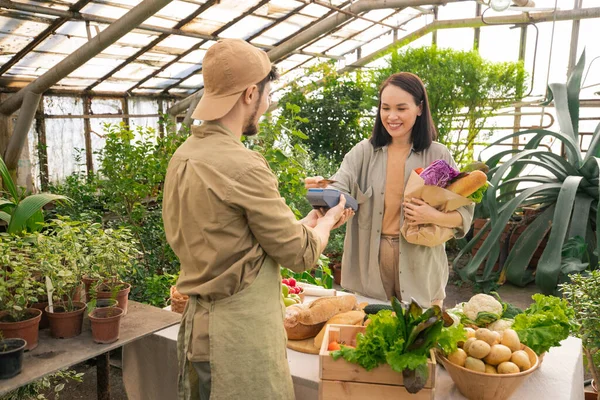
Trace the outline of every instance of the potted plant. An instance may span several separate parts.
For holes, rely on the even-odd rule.
[[[550,84],[550,101],[554,102],[560,129],[556,132],[540,129],[535,129],[512,133],[493,143],[490,147],[523,135],[530,137],[523,149],[514,148],[500,152],[485,162],[490,168],[488,175],[490,186],[481,205],[486,208],[489,220],[452,262],[462,279],[476,282],[483,290],[489,290],[504,279],[516,285],[523,286],[534,280],[544,294],[554,294],[561,278],[573,272],[581,272],[585,267],[581,263],[563,262],[561,254],[565,242],[576,236],[582,237],[588,245],[590,265],[596,265],[597,257],[594,253],[599,243],[596,239],[600,233],[600,221],[595,220],[599,197],[600,171],[600,158],[596,157],[600,150],[600,124],[595,130],[588,150],[584,156],[579,147],[579,96],[585,61],[585,52],[565,84]],[[501,257],[501,235],[513,215],[527,207],[537,207],[537,213],[516,241],[506,258]],[[465,267],[459,269],[461,256],[468,253],[487,232],[487,237],[476,254]],[[527,268],[538,247],[549,232],[547,243],[535,271]],[[566,153],[565,157],[548,151],[542,142],[554,139],[562,144]],[[500,263],[501,271],[493,271],[497,259]],[[479,276],[480,266],[485,263],[483,271]],[[530,171],[534,167],[543,172]],[[500,164],[507,157],[511,158]]]
[[[88,246],[90,271],[88,275],[92,282],[90,289],[90,299],[105,299],[116,298],[119,306],[123,311],[124,316],[127,312],[128,295],[131,285],[122,281],[125,275],[130,272],[135,258],[140,253],[137,249],[137,243],[130,231],[126,227],[116,229],[99,229],[88,236],[86,244]]]
[[[81,279],[85,272],[84,250],[85,226],[79,222],[71,221],[67,218],[53,220],[47,224],[44,234],[37,234],[36,258],[47,281],[47,286],[54,304],[45,308],[49,318],[51,335],[56,338],[68,338],[80,335],[86,304],[80,301]]]
[[[0,191],[0,218],[8,224],[7,233],[20,234],[24,232],[35,232],[40,230],[44,222],[44,218],[42,210],[45,205],[53,201],[69,201],[70,199],[64,196],[47,193],[34,194],[27,196],[25,190],[17,187],[5,163],[0,156],[0,179],[7,192]]]
[[[17,375],[21,372],[22,367],[23,353],[26,348],[27,344],[26,340],[19,338],[4,338],[1,331],[0,334],[0,379],[7,379]]]
[[[124,314],[124,312],[121,308],[115,307],[96,307],[88,315],[91,325],[92,334],[94,342],[102,344],[115,342],[119,337],[120,324],[121,318]]]
[[[38,343],[38,330],[42,312],[38,309],[30,308],[31,304],[36,303],[38,295],[43,294],[43,290],[34,276],[36,272],[35,264],[32,260],[32,242],[26,238],[2,233],[0,237],[0,331],[5,339],[14,338],[21,338],[27,341],[26,351],[34,349]]]
[[[588,273],[572,275],[570,283],[560,285],[565,296],[575,311],[575,320],[580,324],[580,328],[572,333],[581,339],[587,365],[593,379],[592,385],[597,393],[597,384],[600,380],[600,304],[598,301],[600,297],[600,270],[595,270]],[[600,400],[600,392],[595,397]]]

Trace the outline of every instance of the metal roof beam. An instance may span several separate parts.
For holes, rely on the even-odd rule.
[[[133,90],[160,73],[170,66],[177,62],[186,56],[194,51],[199,49],[206,41],[198,43],[182,53],[169,62],[159,69],[150,74],[141,80],[136,84],[127,90],[129,91]],[[251,14],[258,9],[268,2],[270,0],[261,0],[258,4],[252,7],[233,20],[227,23],[215,31],[212,35],[217,36],[231,26],[238,22],[245,17]],[[182,78],[177,81],[174,85],[171,85],[165,89],[165,92],[169,90],[172,87],[177,85],[182,82],[188,78]]]
[[[268,52],[269,56],[272,61],[276,61],[288,55],[292,51],[320,36],[330,31],[353,16],[342,13],[336,13],[331,17],[315,25],[310,29],[297,35],[276,47]],[[395,8],[403,8],[415,6],[443,4],[468,0],[359,0],[343,9],[352,14],[359,14],[364,12],[378,9]]]
[[[19,112],[13,133],[10,137],[8,143],[7,148],[3,156],[4,161],[9,170],[13,170],[17,168],[20,154],[28,133],[30,129],[41,99],[43,94],[29,91],[25,94],[23,103],[26,106]]]
[[[524,13],[517,15],[511,15],[491,17],[486,17],[485,22],[480,18],[470,18],[454,20],[441,20],[435,21],[419,29],[414,32],[396,40],[391,44],[375,52],[370,54],[339,70],[340,74],[366,65],[386,54],[387,51],[413,41],[435,30],[459,28],[474,28],[492,25],[508,25],[531,24],[545,22],[575,20],[587,19],[600,17],[600,8],[586,8],[575,10],[560,10],[555,13],[553,11]]]
[[[393,43],[378,50],[337,71],[340,74],[352,71],[362,67],[385,55],[393,48],[404,46],[432,32],[443,29],[464,28],[476,28],[491,25],[516,25],[530,23],[548,22],[553,20],[552,12],[543,12],[538,13],[530,13],[528,17],[524,15],[518,15],[491,17],[485,18],[485,24],[480,17],[467,19],[435,21],[401,38],[396,39]],[[582,12],[574,13],[574,10],[558,11],[562,14],[556,16],[556,21],[571,20],[576,20],[600,17],[600,8],[591,9],[577,10]],[[315,81],[306,86],[307,91],[312,87],[318,87],[319,81]],[[276,108],[277,103],[273,102],[269,109],[270,111]],[[355,50],[348,50],[347,54]],[[383,34],[391,33],[389,31]],[[526,20],[530,22],[523,22]]]
[[[387,24],[380,21],[376,21],[362,16],[358,14],[353,12],[347,11],[342,8],[337,7],[331,4],[326,3],[318,0],[310,0],[310,2],[330,9],[341,13],[346,14],[353,18],[360,19],[366,21],[375,25],[379,25],[390,28],[395,28],[392,26]]]
[[[287,19],[292,15],[294,15],[304,8],[310,4],[302,4],[302,5],[294,9],[289,13],[282,17],[278,19],[272,24],[265,27],[258,32],[244,39],[249,42],[260,35],[276,26]],[[178,82],[165,88],[165,92],[167,92],[173,88],[179,85],[186,80],[195,75],[200,73],[202,69],[201,65],[199,68],[193,71],[185,76],[180,78]],[[335,59],[341,59],[341,57],[331,57],[324,55],[315,53],[300,51],[294,51],[294,54],[298,54],[305,55],[313,57],[323,57]],[[271,49],[277,46],[265,46],[258,44],[254,43],[255,46],[260,47],[264,49]],[[304,27],[299,30],[301,31],[309,27],[312,23]],[[323,19],[331,13],[329,12],[323,17],[320,18]],[[319,22],[317,20],[313,22]]]
[[[0,106],[0,112],[6,115],[10,115],[20,107],[23,101],[24,96],[27,91],[31,91],[35,93],[43,93],[55,84],[132,30],[136,26],[144,21],[168,4],[172,0],[145,0],[135,7],[117,21],[109,26],[92,39],[38,78],[33,82],[5,101]]]
[[[336,12],[331,16],[318,22],[302,32],[296,34],[273,49],[267,52],[271,61],[275,62],[291,53],[307,43],[336,28],[337,26],[354,17],[344,13]],[[359,0],[342,9],[353,14],[358,14],[376,9],[395,8],[402,8],[425,5],[443,4],[471,0]],[[171,114],[177,114],[187,109],[194,100],[194,97],[202,97],[203,89],[199,91],[172,106],[168,111]]]
[[[4,158],[9,169],[15,169],[24,142],[35,115],[35,111],[44,92],[106,48],[168,4],[172,0],[145,0],[118,20],[63,60],[47,72],[0,104],[0,112],[6,115],[10,115],[15,111],[25,102],[26,107],[20,111],[14,133],[10,138]]]
[[[0,8],[12,9],[15,10],[66,18],[73,21],[86,21],[109,25],[117,21],[119,19],[105,17],[89,14],[56,9],[46,7],[15,2],[8,0],[0,0]],[[184,31],[180,29],[167,28],[153,25],[141,24],[131,31],[137,32],[144,31],[149,32],[178,35],[207,40],[218,40],[210,35],[189,31]]]
[[[167,38],[171,34],[163,33],[134,54],[129,57],[123,62],[92,84],[85,89],[87,90],[91,90],[98,85],[129,64]],[[217,0],[209,0],[195,11],[175,25],[174,29],[179,29],[186,25],[203,12],[212,6]]]
[[[420,13],[403,21],[400,25],[394,28],[395,29],[403,29],[402,26],[411,21],[422,16],[430,14],[433,11],[420,7],[417,8]],[[352,49],[347,51],[340,56],[343,60],[345,55],[353,52],[371,41],[380,37],[394,30],[390,29],[374,38]],[[344,37],[344,41],[351,39],[361,34],[375,26],[375,23],[363,29],[356,32],[345,38]],[[300,67],[313,59],[309,59],[286,71],[286,74]],[[339,43],[334,45],[323,51],[323,53],[326,53],[339,45]],[[396,10],[396,11],[386,18],[386,19],[399,14],[402,10]]]
[[[309,5],[307,4],[302,4],[302,5],[294,9],[289,13],[282,17],[278,19],[272,24],[265,27],[258,32],[244,39],[249,42],[260,35],[276,26],[287,19],[292,15],[299,13],[299,11]],[[195,75],[200,73],[202,69],[201,65],[199,68],[195,70],[183,77],[179,79],[177,83],[169,86],[163,90],[166,92],[179,85],[186,80]],[[294,54],[299,54],[306,55],[314,57],[319,56],[318,54],[300,51],[295,51]],[[265,46],[258,44],[254,43],[255,46],[263,48],[271,49],[277,46]],[[301,28],[300,31],[304,30],[304,29],[309,27],[312,23],[305,27]],[[323,17],[320,18],[323,19],[331,13],[329,12]],[[318,23],[318,20],[314,21]]]
[[[4,74],[7,71],[27,54],[36,47],[65,23],[70,19],[63,17],[53,21],[53,22],[22,49],[18,52],[9,60],[0,67],[0,75]],[[77,12],[90,2],[92,0],[80,0],[68,10],[72,12]]]

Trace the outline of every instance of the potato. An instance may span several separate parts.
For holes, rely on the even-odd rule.
[[[466,328],[465,328],[467,335],[467,339],[471,338],[475,338],[476,334],[476,331],[472,328],[468,327]]]
[[[494,331],[497,335],[497,339],[495,343],[493,344],[501,344],[501,343],[503,336],[504,331]]]
[[[523,350],[520,350],[513,352],[510,361],[519,367],[521,371],[525,371],[531,368],[531,363],[528,354]]]
[[[476,331],[475,335],[476,339],[485,341],[487,343],[491,346],[495,343],[499,336],[496,332],[490,331],[489,329],[485,328],[481,328]]]
[[[506,346],[500,344],[496,344],[491,346],[489,354],[483,360],[488,364],[496,366],[503,362],[511,360],[512,353],[510,349]]]
[[[471,344],[477,340],[474,338],[469,338],[463,345],[463,350],[467,352]]]
[[[511,351],[512,352],[514,352],[521,349],[521,344],[517,333],[512,329],[506,329],[503,334],[501,344],[502,344],[508,347]]]
[[[507,361],[498,365],[497,370],[499,374],[508,374],[519,373],[520,371],[519,367],[515,364],[513,362]]]
[[[466,352],[462,349],[459,348],[454,352],[448,355],[448,360],[454,364],[464,367],[467,356]]]
[[[485,372],[485,364],[481,360],[471,357],[467,357],[465,361],[465,368],[475,371],[480,372]]]
[[[498,374],[496,367],[493,366],[488,364],[485,364],[485,373],[492,374]]]
[[[475,340],[469,347],[467,351],[468,355],[475,358],[482,359],[489,354],[491,348],[489,344],[482,340]]]

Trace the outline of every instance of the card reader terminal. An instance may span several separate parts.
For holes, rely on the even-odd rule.
[[[335,207],[339,203],[341,192],[335,189],[325,188],[326,189],[318,188],[312,188],[308,189],[307,198],[309,202],[313,208],[330,208]],[[351,208],[355,213],[358,209],[358,205],[357,201],[348,194],[344,194],[346,201],[345,208]]]

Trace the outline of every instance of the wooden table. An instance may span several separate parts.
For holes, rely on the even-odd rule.
[[[121,320],[119,340],[110,344],[98,344],[93,341],[89,320],[84,318],[82,334],[70,339],[55,339],[50,337],[49,330],[41,330],[37,348],[24,354],[23,367],[20,374],[10,379],[0,381],[0,396],[61,369],[69,367],[92,358],[97,358],[97,370],[98,400],[110,400],[109,369],[108,356],[110,351],[180,322],[181,315],[145,304],[129,301],[127,314]]]
[[[175,325],[123,347],[123,381],[129,400],[177,400],[177,360],[176,345],[179,326]],[[513,395],[509,400],[533,400],[538,399],[567,400],[583,400],[583,369],[581,340],[571,337],[563,341],[560,347],[553,348],[546,354],[543,363]],[[302,353],[287,349],[288,362],[294,385],[296,400],[318,400],[319,378],[319,356]],[[464,396],[457,389],[449,375],[442,367],[438,364],[436,382],[435,399],[452,400],[465,400]],[[380,301],[357,296],[359,302],[366,301],[373,304],[383,303]],[[306,301],[310,301],[314,298],[307,296]]]

